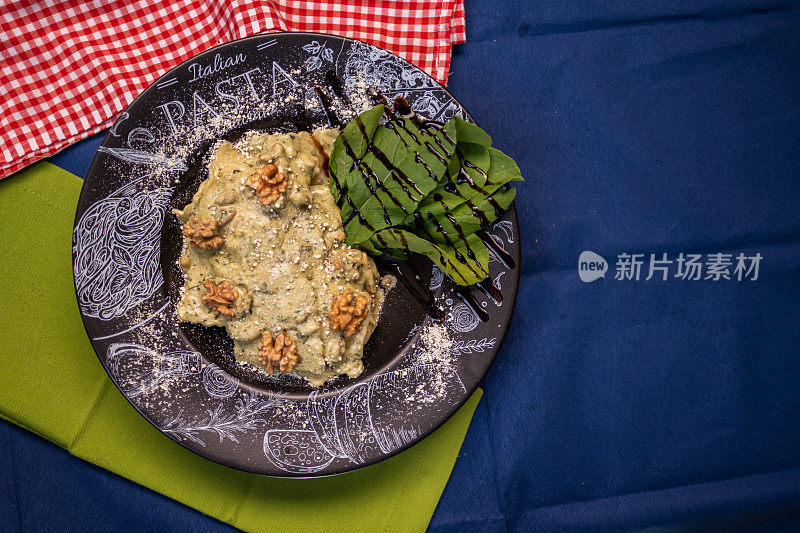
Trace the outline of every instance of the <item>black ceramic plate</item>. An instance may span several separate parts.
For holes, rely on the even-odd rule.
[[[454,294],[454,288],[431,263],[417,265],[449,316],[444,326],[435,326],[402,283],[389,293],[376,329],[365,350],[363,375],[355,379],[338,378],[318,390],[288,375],[278,378],[245,369],[233,361],[231,340],[219,329],[178,322],[174,304],[183,278],[175,263],[181,248],[180,228],[170,209],[186,205],[204,176],[208,154],[217,139],[235,139],[247,130],[284,131],[330,124],[316,86],[334,100],[338,96],[326,86],[333,71],[358,112],[370,107],[364,97],[369,86],[378,88],[386,97],[404,96],[418,113],[442,122],[457,114],[469,118],[460,104],[439,84],[422,71],[390,53],[365,43],[322,34],[288,33],[251,37],[216,47],[174,68],[148,88],[121,114],[95,155],[81,192],[73,238],[74,277],[81,314],[95,350],[115,384],[140,413],[165,434],[195,452],[225,465],[265,475],[305,477],[335,474],[378,462],[411,446],[436,429],[466,401],[486,373],[502,342],[515,302],[519,273],[494,257],[490,263],[491,277],[502,290],[502,303],[478,293],[478,303],[491,317],[484,323]],[[518,264],[520,251],[514,207],[489,231]],[[444,345],[425,341],[443,333],[450,340]]]

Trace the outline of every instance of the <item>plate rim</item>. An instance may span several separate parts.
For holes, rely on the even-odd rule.
[[[335,476],[367,468],[393,457],[418,444],[438,430],[458,412],[474,395],[488,374],[501,350],[515,313],[522,267],[521,255],[523,240],[521,232],[517,231],[519,256],[515,268],[507,270],[512,273],[514,290],[509,296],[510,310],[507,320],[501,323],[497,344],[481,375],[470,388],[465,387],[465,394],[457,401],[448,405],[445,416],[438,416],[435,424],[415,438],[388,452],[383,452],[361,463],[349,462],[335,471],[306,474],[283,471],[279,473],[269,473],[242,465],[229,463],[205,453],[201,449],[190,447],[188,442],[166,432],[141,409],[123,389],[110,371],[87,326],[88,318],[78,304],[78,308],[86,335],[107,376],[129,404],[160,433],[194,454],[223,466],[256,475],[281,479],[311,479]],[[362,43],[379,49],[420,70],[454,101],[463,109],[465,114],[473,123],[477,123],[464,106],[446,87],[435,78],[409,61],[386,49],[358,39],[328,33],[281,31],[252,35],[227,41],[206,49],[175,65],[153,81],[128,104],[115,115],[99,147],[104,146],[113,135],[113,130],[118,121],[119,116],[140,100],[156,90],[158,83],[197,58],[214,52],[232,44],[261,40],[277,36],[300,36],[333,38],[351,43]],[[94,202],[81,209],[87,201],[88,194],[87,181],[101,153],[99,149],[93,155],[82,184],[73,222],[73,235],[81,217]],[[73,279],[73,287],[76,303],[80,303],[75,266],[74,247],[71,247]],[[514,228],[520,228],[515,200],[505,212],[510,216]]]

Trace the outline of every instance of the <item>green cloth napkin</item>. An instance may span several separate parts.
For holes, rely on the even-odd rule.
[[[74,293],[70,252],[74,216],[82,180],[45,161],[0,182],[0,321],[4,326],[0,351],[3,385],[0,389],[0,413],[2,417],[56,443],[74,455],[123,476],[241,529],[257,531],[379,531],[423,531],[427,526],[449,476],[480,396],[480,390],[442,427],[415,447],[376,465],[338,476],[308,480],[266,478],[224,467],[188,451],[160,433],[133,409],[111,382],[94,353],[82,325]]]

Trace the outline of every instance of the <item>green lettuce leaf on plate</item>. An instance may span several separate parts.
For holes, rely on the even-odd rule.
[[[519,169],[512,159],[493,147],[491,137],[476,125],[456,117],[444,124],[438,124],[412,114],[397,115],[384,105],[378,105],[358,116],[345,127],[334,143],[329,165],[331,191],[340,209],[347,243],[374,255],[385,253],[397,259],[406,259],[410,253],[425,255],[451,279],[461,285],[471,285],[488,277],[488,248],[475,233],[496,221],[514,200],[515,192],[509,182],[523,181]]]

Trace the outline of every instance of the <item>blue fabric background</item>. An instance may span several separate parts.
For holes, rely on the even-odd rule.
[[[467,1],[468,43],[455,49],[449,86],[501,148],[517,160],[526,179],[517,196],[523,243],[522,278],[516,312],[502,351],[484,383],[485,393],[451,478],[429,528],[435,532],[577,528],[600,529],[691,529],[711,527],[800,530],[800,11],[794,1],[501,2]],[[31,531],[97,527],[122,530],[163,529],[224,530],[227,526],[79,460],[16,427],[0,424],[0,522]],[[758,281],[615,281],[612,274],[588,285],[577,277],[577,258],[582,250],[594,250],[612,263],[620,253],[762,253],[761,273]],[[52,162],[83,176],[102,136],[95,136],[53,157]]]

